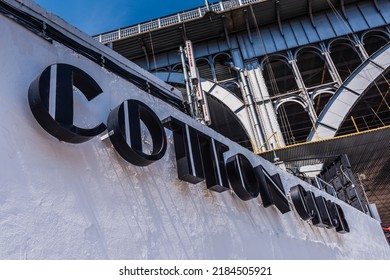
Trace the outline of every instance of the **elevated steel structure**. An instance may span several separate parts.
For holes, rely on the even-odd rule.
[[[272,151],[291,168],[297,168],[316,163],[327,164],[336,153],[348,154],[366,189],[370,201],[376,203],[384,225],[390,225],[390,186],[386,177],[390,169],[390,154],[388,132],[390,121],[389,67],[390,63],[390,2],[386,0],[306,0],[233,0],[222,1],[95,36],[96,40],[108,45],[121,54],[184,92],[185,88],[180,57],[177,50],[188,40],[192,40],[197,67],[202,80],[202,86],[209,99],[212,123],[211,127],[272,161],[275,155]],[[255,103],[257,123],[251,110],[251,99]],[[244,70],[242,74],[232,70],[229,64]],[[248,83],[249,95],[245,88],[244,80]],[[370,153],[378,146],[377,153]],[[257,124],[261,127],[260,132],[256,129]],[[323,141],[334,136],[334,140]]]

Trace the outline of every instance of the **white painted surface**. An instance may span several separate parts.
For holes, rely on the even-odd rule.
[[[188,184],[177,179],[174,153],[171,134],[167,131],[169,143],[167,152],[163,159],[148,167],[135,167],[120,158],[108,140],[102,141],[97,137],[86,143],[75,145],[59,142],[43,130],[35,120],[29,108],[27,94],[30,83],[49,65],[55,63],[68,63],[81,68],[93,77],[105,92],[93,101],[85,104],[82,98],[75,98],[76,122],[89,127],[106,120],[109,111],[128,98],[138,99],[148,104],[162,119],[172,114],[230,146],[230,154],[242,152],[255,164],[263,164],[270,173],[281,172],[276,167],[209,129],[175,111],[163,102],[151,97],[137,88],[77,54],[56,43],[51,44],[6,18],[0,15],[0,86],[0,165],[1,169],[0,186],[0,259],[390,259],[390,252],[378,222],[340,201],[351,230],[348,234],[340,235],[333,230],[321,229],[300,220],[295,210],[283,215],[273,208],[262,208],[260,198],[245,203],[229,192],[221,194],[209,192],[203,183],[196,185]],[[299,182],[296,178],[286,174],[282,178],[286,191]]]

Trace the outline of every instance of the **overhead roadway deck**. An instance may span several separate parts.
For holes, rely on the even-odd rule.
[[[338,23],[340,19],[330,17],[324,25],[325,18],[315,16],[319,13],[329,9],[330,4],[341,11],[352,13],[364,7],[348,9],[348,5],[359,2],[359,0],[310,0],[306,1],[298,0],[279,1],[267,0],[233,0],[219,2],[209,5],[212,11],[208,12],[205,6],[182,12],[146,22],[93,36],[103,44],[112,43],[114,49],[126,57],[134,60],[145,56],[145,47],[149,53],[152,43],[156,54],[165,52],[183,44],[185,39],[189,39],[195,44],[206,40],[219,39],[225,40],[226,33],[231,34],[242,32],[255,29],[259,26],[275,24],[275,28],[278,32],[277,37],[285,37],[289,40],[294,38],[294,23],[287,25],[283,22],[302,16],[308,16],[306,21],[297,25],[315,25],[318,30],[317,38],[307,38],[307,44],[314,40],[321,40],[325,34],[334,35],[329,31],[351,33],[356,28],[362,28],[362,24],[355,24],[350,27],[329,28],[328,25],[332,23]],[[386,24],[384,19],[376,19],[375,25]],[[300,34],[295,40],[299,43],[303,38]],[[387,11],[381,7],[377,5],[383,14]],[[365,18],[360,21],[372,25]],[[390,17],[390,15],[385,14],[381,17]],[[161,24],[168,21],[168,24]]]

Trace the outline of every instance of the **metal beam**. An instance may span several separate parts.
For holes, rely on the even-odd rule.
[[[186,31],[185,23],[181,23],[183,24],[179,27],[183,41],[184,45],[185,43],[188,39]]]
[[[316,26],[313,15],[312,8],[312,0],[308,0],[307,2],[308,6],[308,10],[311,22],[314,28],[316,28]]]
[[[316,137],[325,138],[334,137],[337,131],[345,120],[348,115],[348,113],[367,91],[371,84],[373,84],[377,78],[385,72],[390,62],[390,44],[387,44],[378,52],[373,55],[368,59],[366,59],[340,87],[328,102],[318,118],[317,127],[317,131],[313,130],[309,133],[308,141],[313,141]],[[318,127],[336,128],[335,132],[331,134],[327,131],[320,131]],[[339,108],[342,107],[343,111],[333,108]],[[337,114],[333,113],[337,110]],[[371,65],[377,65],[374,67]]]
[[[344,0],[340,0],[340,4],[342,13],[345,19],[347,20],[348,18],[346,13]]]
[[[138,41],[139,41],[141,47],[144,53],[147,66],[147,70],[151,70],[150,69],[149,54],[148,54],[145,43],[143,37],[144,36],[140,37]]]
[[[284,34],[282,26],[280,11],[280,2],[279,0],[275,0],[276,17],[278,24],[281,35],[284,36]]]
[[[210,11],[210,6],[208,0],[205,0],[205,5],[208,11]]]
[[[253,40],[250,29],[249,20],[248,13],[247,9],[244,9],[245,16],[246,28],[248,36],[249,39],[251,44],[253,44]]]
[[[226,19],[225,15],[222,15],[222,19],[224,30],[225,35],[227,43],[229,49],[231,49],[231,45],[229,36],[226,24]]]
[[[377,0],[372,1],[374,2],[374,5],[378,12],[382,12],[381,11],[378,4]]]

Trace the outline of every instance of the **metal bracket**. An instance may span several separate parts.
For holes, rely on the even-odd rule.
[[[355,91],[344,85],[341,86],[341,87],[346,89],[348,91],[356,95],[357,96],[361,96],[361,93],[359,93]]]
[[[338,129],[337,129],[326,124],[319,121],[318,120],[316,124],[321,125],[336,132]]]
[[[275,0],[276,17],[281,35],[284,36],[284,34],[282,26],[280,11],[280,2],[279,0]]]
[[[225,35],[227,43],[229,49],[231,49],[231,45],[229,36],[226,24],[226,19],[225,15],[222,15],[222,19],[224,30]]]
[[[344,17],[347,21],[348,19],[345,8],[344,0],[340,0],[341,9]]]
[[[382,12],[381,11],[378,4],[377,0],[372,1],[374,2],[374,5],[378,12]]]
[[[308,1],[308,10],[311,22],[314,28],[316,28],[316,26],[313,15],[312,6],[312,0],[308,0],[307,3]]]
[[[108,139],[110,136],[114,135],[114,131],[112,130],[108,132],[99,137],[100,141],[104,141]]]
[[[185,43],[188,39],[186,31],[185,23],[181,23],[183,24],[179,27],[183,41],[184,45]]]
[[[385,68],[377,63],[371,59],[369,57],[369,62],[381,70],[383,71],[387,70]]]
[[[150,70],[149,54],[148,53],[146,48],[146,44],[145,44],[143,36],[138,40],[142,49],[144,53],[147,65],[147,69]]]
[[[249,20],[247,9],[244,9],[245,17],[246,27],[249,39],[251,44],[253,44],[253,39],[250,31]]]

